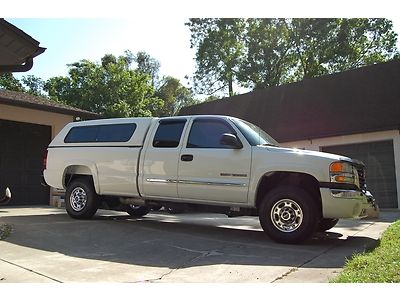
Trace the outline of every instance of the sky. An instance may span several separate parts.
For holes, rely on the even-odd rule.
[[[195,52],[190,47],[190,32],[184,24],[188,20],[184,18],[176,18],[155,23],[150,19],[142,20],[122,18],[107,19],[103,18],[86,19],[70,18],[55,19],[41,18],[4,18],[9,22],[30,35],[39,42],[41,47],[47,48],[45,52],[34,59],[34,67],[22,75],[28,75],[32,74],[45,79],[55,76],[66,75],[68,69],[66,65],[84,59],[98,61],[106,54],[123,55],[125,50],[129,50],[133,53],[140,51],[145,51],[161,63],[160,71],[161,75],[169,75],[184,81],[185,75],[192,76],[195,67],[194,56]]]
[[[394,29],[399,35],[398,47],[400,50],[400,11],[393,6],[396,1],[380,0],[378,6],[376,1],[368,0],[337,0],[329,7],[321,7],[321,3],[331,3],[326,1],[314,0],[282,0],[278,1],[258,0],[204,0],[200,1],[182,0],[147,0],[143,3],[132,0],[99,0],[95,1],[83,0],[56,1],[44,0],[29,1],[21,0],[1,7],[2,17],[40,42],[40,46],[48,49],[44,53],[35,58],[32,70],[16,76],[34,75],[46,79],[55,76],[66,76],[68,71],[67,65],[83,59],[98,61],[106,54],[122,55],[126,49],[132,52],[145,51],[161,63],[160,74],[172,76],[181,80],[185,86],[188,82],[184,76],[193,76],[195,69],[195,50],[190,48],[190,31],[185,24],[189,17],[385,17],[393,21]]]

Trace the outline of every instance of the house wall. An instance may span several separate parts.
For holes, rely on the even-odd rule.
[[[343,145],[361,143],[382,141],[389,140],[393,140],[395,167],[396,181],[398,200],[398,208],[400,208],[400,130],[392,130],[386,131],[374,132],[333,137],[325,138],[296,141],[281,143],[282,146],[287,147],[300,148],[310,150],[320,151],[322,147]]]
[[[52,130],[52,138],[68,123],[73,121],[73,116],[50,112],[8,105],[0,104],[0,119],[22,122],[51,126]]]

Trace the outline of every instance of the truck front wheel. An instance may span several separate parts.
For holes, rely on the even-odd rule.
[[[68,186],[66,190],[66,197],[65,202],[66,210],[69,216],[76,219],[90,219],[96,212],[99,206],[99,202],[98,196],[95,191],[93,185],[92,179],[87,177],[79,177],[71,182]]]
[[[282,186],[274,189],[265,196],[259,208],[259,217],[262,228],[267,233],[269,237],[276,241],[283,243],[288,243],[293,244],[302,242],[311,237],[314,233],[320,219],[316,203],[308,193],[302,189],[294,186]]]

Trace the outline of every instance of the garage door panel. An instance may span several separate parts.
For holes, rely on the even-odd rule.
[[[5,158],[3,160],[2,167],[3,169],[9,172],[14,170],[18,170],[21,171],[24,167],[24,161],[22,161],[20,157],[13,153],[11,157],[11,155],[1,155]]]
[[[395,167],[393,145],[393,141],[391,140],[386,141],[354,144],[335,146],[324,147],[320,150],[327,152],[343,155],[363,161],[367,168],[366,176],[368,187],[376,199],[380,207],[385,208],[398,208],[397,196]]]
[[[36,171],[41,169],[43,165],[43,164],[42,160],[38,160],[35,156],[35,159],[27,159],[27,162],[26,160],[25,165],[26,169],[30,170],[34,170]],[[39,157],[43,157],[43,153],[42,152],[39,156]],[[34,155],[37,156],[37,155],[38,154]]]
[[[40,184],[43,160],[43,153],[49,144],[51,137],[51,127],[41,125],[4,120],[0,120],[0,137],[2,141],[6,141],[0,149],[0,193],[6,186],[10,187],[13,198],[9,205],[49,204],[49,188],[45,187]]]

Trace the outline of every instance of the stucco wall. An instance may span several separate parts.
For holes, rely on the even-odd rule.
[[[395,167],[396,181],[398,200],[398,206],[400,209],[400,130],[392,130],[390,131],[384,131],[350,135],[325,138],[310,140],[305,140],[282,143],[281,145],[285,147],[303,148],[309,150],[320,151],[322,147],[343,145],[350,144],[370,142],[375,142],[389,140],[393,140]]]
[[[45,125],[52,127],[52,138],[68,123],[74,121],[72,116],[55,113],[37,110],[26,108],[0,104],[0,119],[22,122]]]

